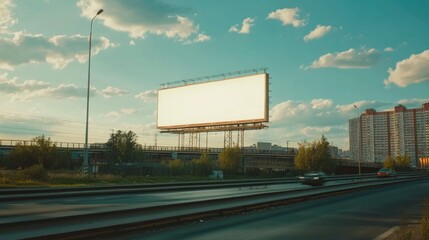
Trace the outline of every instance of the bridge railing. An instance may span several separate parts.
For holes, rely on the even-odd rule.
[[[218,153],[223,152],[221,151],[225,148],[210,148],[186,147],[182,147],[162,146],[142,146],[143,151],[158,151],[179,152],[199,152]],[[281,150],[264,150],[253,148],[245,148],[241,149],[244,154],[264,154],[285,155],[294,155],[295,153],[291,151]]]
[[[15,146],[19,144],[26,146],[33,146],[37,145],[37,141],[29,140],[16,140],[0,139],[0,146],[14,147]],[[83,143],[65,142],[54,142],[55,146],[61,148],[68,148],[73,149],[84,148],[84,144]]]
[[[176,152],[206,152],[215,154],[216,153],[221,153],[224,148],[212,148],[184,147],[162,146],[142,146],[143,151],[153,151]],[[285,155],[292,155],[296,154],[292,151],[282,150],[280,149],[264,150],[253,148],[243,148],[242,150],[243,154],[262,154]],[[19,144],[26,146],[33,146],[37,145],[37,141],[27,140],[18,140],[0,139],[0,146],[13,147]],[[85,145],[83,143],[67,142],[54,142],[55,146],[59,148],[74,149],[84,149]],[[106,147],[104,143],[93,143],[88,145],[91,150],[98,150],[103,151]]]
[[[346,166],[355,167],[359,165],[359,162],[355,160],[345,159],[337,159],[339,165],[342,166]],[[362,167],[381,168],[383,165],[383,163],[379,162],[371,162],[363,161],[360,163],[361,167]]]

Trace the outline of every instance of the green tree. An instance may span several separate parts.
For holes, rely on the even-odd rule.
[[[106,147],[110,155],[110,159],[115,163],[133,162],[135,159],[132,158],[139,154],[135,152],[139,150],[139,146],[137,143],[137,135],[132,131],[124,132],[119,129],[116,133],[112,133],[109,140],[106,144]]]
[[[212,171],[212,164],[209,159],[209,156],[207,152],[203,152],[205,153],[202,153],[199,159],[193,159],[192,162],[193,170],[194,175],[201,176],[209,176]]]
[[[405,155],[401,156],[397,156],[395,159],[395,166],[396,170],[402,171],[407,170],[409,170],[410,166],[411,159],[410,158],[408,155]]]
[[[52,142],[50,138],[49,137],[47,138],[43,135],[32,139],[36,142],[36,146],[34,148],[35,152],[37,156],[38,162],[40,164],[44,167],[48,169],[54,169],[56,166],[56,161],[55,163],[56,157],[56,144]]]
[[[326,138],[322,135],[321,139],[314,141],[310,143],[299,143],[298,152],[294,159],[294,163],[296,170],[302,172],[313,171],[320,170],[318,171],[332,172],[335,167],[335,162],[332,158],[329,148],[329,143]]]
[[[383,163],[383,167],[386,168],[396,169],[395,168],[395,159],[390,156],[387,156]]]
[[[242,154],[241,150],[237,145],[236,147],[230,148],[224,148],[221,152],[218,157],[219,159],[219,166],[223,171],[227,173],[236,174],[240,172],[242,168]]]
[[[49,137],[47,139],[43,134],[42,136],[36,137],[32,139],[32,145],[27,145],[21,142],[17,144],[15,148],[11,153],[11,159],[17,162],[18,167],[23,168],[27,168],[37,164],[40,164],[43,168],[52,169],[56,167],[55,152],[56,154],[56,144],[51,141]]]

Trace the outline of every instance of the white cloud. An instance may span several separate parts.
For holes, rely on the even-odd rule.
[[[86,87],[81,87],[74,84],[60,84],[59,86],[55,87],[51,87],[43,91],[42,92],[42,96],[49,96],[57,98],[82,98],[86,97],[87,91]]]
[[[198,34],[195,38],[190,40],[184,41],[184,44],[188,44],[197,43],[208,41],[212,38],[211,37],[202,33]]]
[[[157,97],[157,90],[148,90],[143,92],[142,92],[136,95],[135,94],[135,98],[141,99],[145,101],[146,102],[155,101]]]
[[[344,149],[348,149],[348,120],[354,118],[363,113],[367,109],[372,108],[378,111],[384,111],[387,109],[391,110],[397,103],[389,103],[370,100],[366,100],[356,101],[349,104],[335,104],[333,100],[329,99],[314,99],[307,101],[297,101],[289,100],[278,104],[272,107],[270,111],[270,128],[266,131],[259,131],[254,134],[260,137],[253,137],[260,142],[260,138],[271,139],[270,141],[282,141],[283,143],[287,140],[297,143],[305,140],[312,141],[320,138],[322,134],[326,136],[330,142],[334,142],[334,145],[338,146]]]
[[[312,126],[316,127],[325,126],[333,124],[341,124],[345,121],[344,117],[349,113],[343,114],[336,109],[333,105],[333,101],[330,99],[314,99],[308,102],[289,100],[278,104],[271,108],[270,113],[270,121],[273,126],[278,127],[287,127],[298,128],[304,126]]]
[[[14,70],[16,66],[25,64],[48,63],[52,65],[54,69],[61,69],[67,66],[71,61],[85,62],[88,57],[88,38],[84,36],[78,35],[70,36],[70,37],[61,35],[48,38],[40,34],[28,34],[21,32],[17,32],[10,38],[4,37],[0,37],[0,50],[2,54],[0,56],[0,69]],[[96,55],[99,51],[115,46],[106,38],[95,38],[92,43],[92,54]]]
[[[48,87],[38,90],[30,91],[26,91],[19,93],[11,94],[10,101],[28,101],[35,98],[42,97],[48,97],[60,99],[69,98],[85,98],[88,90],[84,87],[80,87],[76,85],[72,84],[61,84],[56,87]],[[96,92],[95,88],[91,88],[91,95],[94,96]]]
[[[337,53],[329,53],[322,56],[317,60],[312,63],[308,68],[323,68],[330,67],[343,69],[352,68],[369,68],[374,66],[378,61],[380,57],[380,53],[376,49],[373,48],[369,49],[362,49],[360,52],[354,49],[350,49],[346,51]]]
[[[10,101],[28,101],[35,98],[40,97],[63,98],[85,98],[87,95],[87,91],[86,87],[80,87],[73,84],[61,84],[55,87],[49,83],[41,81],[31,80],[26,80],[20,83],[17,78],[8,79],[8,74],[0,75],[0,93],[8,95]],[[97,92],[95,88],[92,88],[90,93],[93,97]]]
[[[185,43],[201,42],[199,35],[199,26],[183,15],[190,13],[191,10],[171,5],[167,3],[155,0],[139,1],[91,0],[79,0],[77,5],[82,11],[82,16],[92,19],[100,8],[106,10],[97,17],[107,27],[120,32],[125,32],[132,38],[145,38],[146,34],[163,35],[169,38],[173,38]],[[200,41],[194,40],[189,40],[189,38],[200,39]],[[209,40],[208,35],[204,40]]]
[[[266,19],[273,19],[278,20],[283,23],[281,24],[284,25],[291,25],[294,27],[300,27],[305,25],[307,20],[299,19],[299,14],[298,14],[300,10],[297,8],[285,8],[283,9],[279,9],[273,12],[269,13]]]
[[[295,143],[307,140],[311,141],[315,139],[319,139],[323,133],[330,141],[340,141],[337,139],[343,139],[348,137],[348,128],[346,127],[349,119],[355,116],[354,112],[340,112],[338,108],[334,106],[333,100],[329,99],[314,99],[309,101],[295,101],[289,100],[275,105],[270,111],[270,127],[268,131],[274,131],[276,136],[282,135],[286,139],[290,140]],[[347,148],[347,141],[345,145],[342,141],[340,147]],[[277,137],[271,136],[267,136],[267,138],[272,139]]]
[[[305,128],[301,128],[299,132],[304,135],[307,136],[313,136],[314,138],[315,134],[317,136],[325,135],[332,130],[331,129],[330,127],[303,127]]]
[[[105,97],[119,96],[123,96],[128,94],[128,92],[124,90],[110,86],[108,86],[108,87],[102,90],[101,90],[100,94]]]
[[[360,114],[364,112],[365,110],[370,108],[377,109],[388,107],[389,107],[393,104],[392,103],[388,103],[380,102],[372,100],[373,101],[365,100],[361,100],[363,101],[352,102],[354,103],[343,105],[339,105],[335,106],[336,109],[339,113],[344,114],[351,113]]]
[[[0,3],[0,33],[9,31],[7,30],[16,23],[16,21],[13,17],[11,9],[14,7],[12,1],[13,0],[2,0]]]
[[[270,114],[270,121],[274,123],[279,122],[286,118],[293,118],[298,116],[304,113],[308,112],[308,108],[306,104],[289,100],[288,101],[280,103],[276,105],[271,109]]]
[[[9,94],[19,93],[25,91],[34,91],[38,90],[43,89],[50,85],[49,83],[40,81],[30,80],[25,81],[22,83],[18,83],[17,78],[8,79],[8,75],[9,74],[5,73],[2,75],[0,75],[0,92],[4,93]]]
[[[312,107],[314,109],[322,109],[326,108],[331,107],[333,103],[331,99],[315,99],[311,101]]]
[[[391,47],[387,47],[383,50],[386,52],[392,52],[395,50]]]
[[[107,112],[106,117],[115,117],[115,118],[120,116],[120,113],[116,111],[112,111],[108,113]]]
[[[318,127],[323,127],[327,126],[332,127],[347,123],[348,119],[355,117],[358,112],[361,113],[369,108],[380,109],[393,106],[396,103],[387,103],[367,100],[357,101],[350,104],[340,105],[335,105],[332,99],[314,99],[307,102],[303,101],[295,101],[289,100],[278,104],[271,108],[270,113],[270,122],[275,127],[285,127],[298,128],[303,126]]]
[[[327,34],[332,30],[332,28],[331,26],[327,26],[317,25],[315,29],[310,32],[310,33],[305,36],[304,35],[304,40],[307,41],[308,41],[321,38]]]
[[[425,82],[429,82],[429,50],[426,50],[419,54],[414,54],[408,58],[396,63],[396,69],[388,68],[389,77],[383,81],[386,87],[390,84],[395,84],[400,87],[405,87],[411,84],[413,84]]]
[[[135,113],[137,110],[133,108],[128,108],[124,109],[121,109],[121,112],[125,114],[129,114],[127,115]]]
[[[414,98],[412,99],[402,99],[398,101],[398,104],[405,105],[407,105],[409,107],[418,108],[422,106],[422,104],[427,103],[429,102],[429,98],[424,99],[420,99]]]
[[[211,37],[205,34],[198,34],[198,35],[194,41],[195,42],[203,42],[207,41],[211,39]]]
[[[126,108],[122,109],[118,111],[112,111],[106,114],[106,117],[119,117],[125,115],[129,115],[133,114],[138,111],[137,110],[133,108]]]
[[[251,27],[254,25],[255,18],[252,18],[248,17],[243,20],[242,25],[240,29],[237,27],[239,27],[238,24],[230,27],[229,32],[236,32],[242,34],[249,34],[250,32]]]

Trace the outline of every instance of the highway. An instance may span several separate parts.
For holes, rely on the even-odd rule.
[[[198,219],[212,219],[249,211],[248,209],[261,209],[269,208],[291,202],[301,202],[321,198],[327,195],[336,195],[358,190],[365,194],[365,189],[378,186],[376,189],[383,189],[378,184],[392,184],[398,181],[407,180],[407,176],[402,176],[395,179],[381,180],[371,177],[357,180],[356,177],[334,177],[322,187],[313,187],[300,184],[297,180],[243,181],[227,182],[218,186],[211,184],[182,184],[168,186],[160,185],[151,189],[140,189],[144,187],[128,186],[110,189],[98,188],[88,188],[72,190],[66,189],[41,189],[25,194],[21,191],[3,191],[0,201],[0,237],[13,239],[66,233],[70,233],[69,237],[76,238],[75,232],[84,230],[88,232],[78,236],[88,237],[87,233],[107,232],[108,236],[112,236],[112,230],[124,232],[128,228],[143,228],[148,231],[147,225],[160,226],[165,226],[181,224]],[[420,176],[411,183],[420,182],[425,179]],[[128,232],[119,236],[128,236]],[[398,183],[400,187],[406,183]]]
[[[232,239],[237,240],[282,239],[298,239],[307,240],[319,239],[342,240],[346,239],[355,240],[375,239],[392,227],[399,224],[401,210],[405,211],[409,219],[417,219],[420,215],[421,206],[425,198],[429,198],[429,180],[414,182],[341,195],[327,198],[323,198],[270,209],[222,218],[206,220],[192,224],[175,226],[161,231],[151,232],[139,232],[129,233],[125,236],[114,236],[118,239],[148,239],[155,240],[168,239],[209,240]]]

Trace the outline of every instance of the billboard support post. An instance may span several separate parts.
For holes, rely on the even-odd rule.
[[[241,139],[240,146],[242,150],[244,147],[244,129],[242,129],[240,131]]]
[[[206,146],[205,146],[207,150],[208,148],[208,132],[206,132]]]

